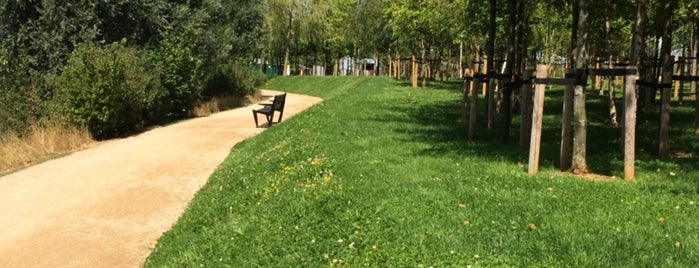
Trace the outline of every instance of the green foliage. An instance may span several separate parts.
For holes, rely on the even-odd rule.
[[[62,73],[56,78],[55,85],[56,89],[55,108],[57,113],[65,117],[68,122],[86,126],[95,138],[107,138],[127,134],[138,129],[142,124],[144,111],[150,95],[152,76],[146,68],[145,58],[134,48],[125,46],[124,42],[109,44],[103,48],[93,45],[86,44],[78,46],[69,59]]]
[[[165,119],[177,119],[184,118],[190,115],[190,109],[200,100],[202,91],[203,79],[203,75],[201,71],[202,60],[195,53],[194,49],[195,44],[190,32],[185,30],[181,32],[176,32],[172,31],[164,33],[158,47],[152,53],[151,59],[159,68],[159,81],[164,89],[164,94],[160,103],[166,114],[162,115]]]
[[[29,75],[26,71],[26,58],[20,57],[10,57],[5,49],[0,49],[0,84],[3,88],[0,92],[0,123],[0,135],[10,132],[21,132],[28,126],[31,119],[31,112],[29,96],[24,94],[30,86]]]
[[[699,262],[699,236],[696,231],[699,226],[699,199],[696,158],[659,160],[641,152],[638,158],[636,183],[591,181],[561,173],[556,169],[559,149],[561,88],[547,91],[545,123],[540,176],[526,175],[527,148],[496,142],[496,131],[480,128],[475,142],[465,139],[466,127],[458,123],[462,83],[435,84],[428,90],[416,90],[387,78],[284,77],[269,81],[264,87],[292,92],[323,96],[323,102],[236,146],[189,205],[188,209],[171,230],[162,235],[144,267],[334,267],[344,264],[348,267],[547,267],[575,266],[633,267],[695,267]],[[619,136],[619,129],[593,124],[595,138],[588,140],[596,156],[590,168],[618,177],[622,170],[618,144],[608,137]],[[674,133],[691,152],[699,149],[699,143],[691,129],[681,130],[679,126]],[[605,97],[591,98],[591,119],[598,123],[606,118]],[[691,108],[673,113],[678,122],[691,123]],[[648,123],[639,125],[640,137],[652,136],[656,124]],[[639,140],[639,148],[649,148],[649,141]],[[653,119],[641,116],[639,122]]]
[[[262,22],[262,2],[249,0],[226,1],[220,0],[193,1],[141,0],[100,1],[92,0],[39,0],[0,1],[0,44],[2,48],[3,72],[0,77],[8,90],[1,92],[2,102],[12,103],[0,108],[1,129],[22,129],[36,116],[53,116],[42,111],[53,95],[60,95],[64,102],[56,106],[71,122],[88,125],[96,136],[107,137],[123,134],[139,127],[144,119],[149,123],[159,123],[188,116],[192,106],[200,100],[204,84],[221,64],[232,62],[250,62],[254,54],[259,52],[264,41],[258,37]],[[151,55],[134,62],[136,71],[143,71],[140,77],[121,69],[107,77],[89,77],[98,72],[78,65],[107,67],[106,59],[89,63],[87,54],[98,56],[97,47],[83,44],[110,44],[124,39],[131,48],[119,52],[113,47],[105,47],[105,53],[128,54]],[[90,78],[98,82],[102,80],[121,85],[122,89],[100,92],[97,88],[106,88],[111,85],[90,85]],[[117,108],[115,96],[127,98],[129,103]],[[77,83],[93,91],[93,95],[79,93]],[[54,92],[53,78],[60,75],[56,85],[60,84],[62,92]],[[84,108],[92,105],[109,108],[100,111]],[[6,65],[8,60],[22,59],[22,64]],[[81,47],[82,51],[71,57],[75,47]],[[99,96],[107,96],[111,98],[98,103]],[[127,59],[114,59],[112,64],[123,66],[118,61]],[[150,76],[150,82],[142,84],[144,78]],[[137,86],[141,85],[151,87],[148,91]],[[70,63],[66,63],[69,57],[76,58]],[[78,68],[83,68],[86,72],[81,74]]]
[[[244,67],[234,63],[230,63],[219,67],[215,74],[210,79],[207,83],[204,93],[205,97],[213,97],[223,95],[233,95],[244,96],[252,94],[258,87],[264,83],[266,76],[258,72],[251,71],[250,68]]]

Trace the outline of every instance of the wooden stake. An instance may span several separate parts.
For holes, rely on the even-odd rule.
[[[680,87],[680,80],[676,80],[674,83],[674,85],[673,98],[677,99],[679,97]],[[675,71],[675,75],[679,76],[682,75],[681,72],[682,66],[682,62],[679,62],[674,65]]]
[[[538,173],[538,169],[540,152],[540,146],[542,126],[542,119],[544,106],[545,84],[535,84],[534,103],[532,115],[532,123],[529,159],[528,168],[528,175],[535,175]],[[547,66],[540,64],[536,66],[536,78],[547,78]]]
[[[412,86],[413,88],[417,88],[418,78],[418,67],[415,55],[413,53],[412,58],[412,76],[411,74]]]
[[[626,75],[624,79],[625,80],[624,101],[624,121],[623,130],[624,136],[622,137],[624,140],[624,180],[633,180],[635,175],[635,134],[637,109],[636,86],[636,81],[640,77],[637,75]],[[632,68],[631,66],[626,68]]]

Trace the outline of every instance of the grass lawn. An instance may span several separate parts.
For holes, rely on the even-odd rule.
[[[634,182],[586,180],[557,171],[560,136],[561,91],[554,89],[547,92],[539,176],[530,177],[526,171],[528,148],[497,142],[499,122],[492,131],[478,129],[476,141],[467,141],[467,127],[460,124],[460,83],[434,83],[429,89],[412,89],[405,83],[382,77],[289,77],[269,81],[268,88],[323,97],[323,102],[237,145],[196,196],[175,226],[163,235],[146,261],[146,267],[319,267],[327,266],[416,267],[566,266],[589,267],[697,267],[699,259],[699,136],[693,134],[692,109],[685,107],[672,108],[671,148],[695,154],[691,157],[659,159],[654,156],[658,114],[639,114],[636,177]],[[619,178],[623,175],[622,157],[618,145],[620,129],[607,126],[606,98],[590,94],[588,98],[589,131],[588,164],[592,172]],[[517,141],[518,116],[514,116],[511,139]]]

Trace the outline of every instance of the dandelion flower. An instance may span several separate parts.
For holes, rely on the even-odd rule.
[[[527,225],[527,229],[531,231],[535,230],[537,228],[535,224],[531,223]]]

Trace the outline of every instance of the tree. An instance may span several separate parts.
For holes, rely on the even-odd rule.
[[[662,16],[660,33],[662,34],[661,61],[662,67],[662,84],[667,85],[672,84],[673,66],[674,59],[671,54],[672,46],[672,17],[674,6],[674,0],[666,0],[662,2]],[[659,150],[658,154],[661,156],[666,156],[669,152],[668,142],[669,136],[670,104],[670,100],[671,94],[669,86],[662,88],[661,97],[660,123],[659,132]]]
[[[587,128],[587,117],[585,103],[585,94],[584,81],[581,80],[583,73],[587,66],[587,45],[588,29],[589,7],[589,0],[579,0],[577,29],[578,33],[576,42],[577,42],[575,57],[575,63],[577,76],[578,80],[574,90],[574,100],[573,105],[574,125],[572,168],[574,173],[587,173],[586,152]]]
[[[326,25],[325,20],[327,16],[326,2],[318,0],[268,0],[267,18],[266,18],[268,26],[271,30],[272,46],[282,47],[283,63],[284,68],[283,75],[285,76],[290,72],[289,67],[289,58],[292,51],[292,42],[298,44],[302,42],[310,44],[308,37],[313,37],[317,34],[322,34],[310,30],[316,27]],[[309,33],[314,33],[313,36],[309,35],[305,36],[299,33],[304,32]],[[310,41],[320,41],[320,38]],[[304,36],[307,39],[299,39]]]

